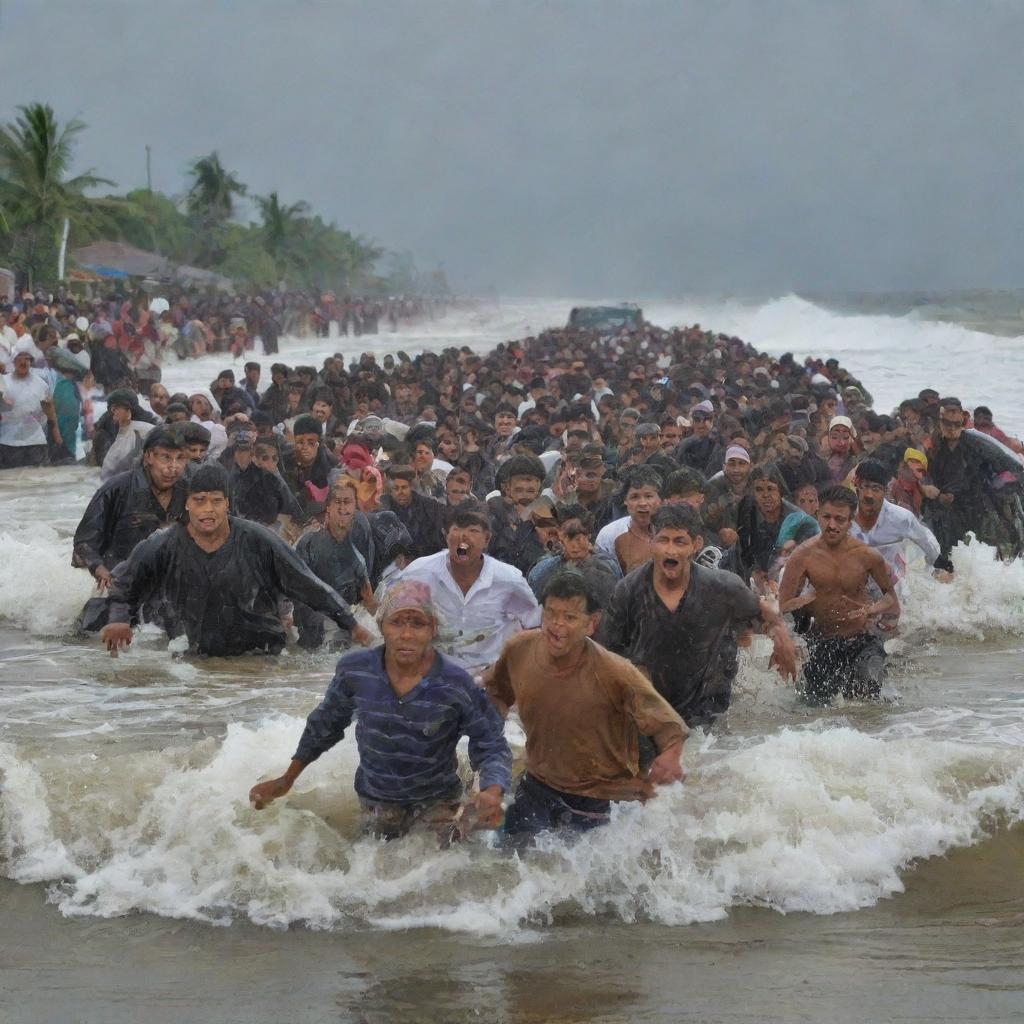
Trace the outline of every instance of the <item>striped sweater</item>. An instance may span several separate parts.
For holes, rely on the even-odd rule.
[[[462,735],[468,736],[470,764],[480,775],[480,789],[499,784],[506,792],[510,788],[512,755],[503,734],[503,722],[484,692],[458,664],[440,652],[422,680],[401,699],[395,694],[384,666],[384,647],[345,653],[320,705],[310,715],[294,758],[306,766],[339,742],[356,715],[356,739],[360,761],[354,785],[359,796],[375,802],[410,803],[450,798],[462,789],[457,770],[456,746]]]

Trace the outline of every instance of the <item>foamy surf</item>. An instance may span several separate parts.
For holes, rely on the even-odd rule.
[[[593,916],[676,925],[719,919],[741,905],[828,915],[864,907],[903,891],[902,873],[916,861],[977,842],[1022,816],[1024,770],[1017,749],[963,744],[893,731],[875,737],[843,725],[790,728],[730,750],[710,741],[688,755],[690,778],[645,806],[619,805],[609,826],[568,845],[552,837],[521,857],[500,852],[482,835],[452,851],[440,852],[431,836],[413,836],[388,844],[358,837],[357,803],[350,787],[356,759],[350,739],[308,770],[290,796],[262,813],[249,808],[246,791],[255,779],[288,762],[303,721],[283,716],[254,727],[230,726],[222,743],[150,755],[107,755],[99,761],[47,759],[45,774],[2,749],[6,782],[0,800],[5,875],[20,881],[50,881],[52,900],[64,914],[112,917],[138,911],[223,924],[242,917],[262,925],[343,929],[433,927],[482,935],[512,935]],[[131,791],[108,801],[113,780]]]

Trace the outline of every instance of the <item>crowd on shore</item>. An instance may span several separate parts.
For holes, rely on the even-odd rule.
[[[771,357],[743,341],[694,326],[669,330],[648,324],[614,333],[557,328],[480,353],[466,347],[410,356],[328,356],[318,368],[247,359],[203,388],[177,394],[137,371],[106,381],[106,413],[85,427],[103,481],[75,533],[74,561],[95,576],[99,594],[83,609],[82,628],[98,629],[113,654],[129,643],[139,617],[158,622],[200,654],[276,653],[294,636],[306,647],[371,643],[352,606],[377,614],[384,651],[347,653],[286,774],[252,791],[257,808],[287,791],[301,770],[341,738],[357,710],[361,765],[356,784],[374,831],[400,834],[423,812],[459,808],[453,743],[469,734],[471,762],[481,773],[479,815],[493,821],[511,781],[500,716],[515,704],[527,733],[527,772],[510,810],[512,832],[606,821],[609,800],[643,798],[680,777],[679,756],[688,726],[709,725],[729,707],[739,648],[753,629],[769,634],[781,673],[796,675],[794,633],[808,642],[802,693],[811,702],[878,697],[885,669],[884,641],[899,621],[898,585],[913,546],[943,580],[954,572],[953,548],[972,534],[1007,559],[1024,553],[1024,447],[997,427],[992,412],[928,388],[882,414],[864,385],[834,359]],[[4,457],[7,465],[36,465],[79,424],[62,421],[54,380],[80,381],[66,366],[125,331],[93,337],[97,310],[80,333],[62,334],[74,309],[45,345],[23,333],[7,371],[4,432],[46,411],[52,435],[35,434],[38,459]],[[245,310],[246,329],[261,323],[256,299]],[[455,709],[437,724],[438,706]]]
[[[145,396],[153,384],[161,381],[163,364],[169,359],[183,360],[223,352],[236,361],[253,352],[276,354],[280,336],[362,336],[397,330],[400,324],[443,315],[447,301],[428,297],[357,298],[273,291],[243,295],[185,292],[154,300],[144,293],[89,299],[62,292],[24,294],[19,302],[0,305],[0,386],[8,394],[6,411],[0,406],[0,469],[78,461],[77,436],[91,437],[91,403],[119,387],[129,387]],[[32,389],[18,382],[28,378],[14,367],[18,355],[26,355],[33,375],[48,384],[50,404],[42,424]],[[47,451],[40,447],[39,430],[47,435]]]

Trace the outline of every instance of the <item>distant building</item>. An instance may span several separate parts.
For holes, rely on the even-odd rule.
[[[175,284],[212,287],[224,291],[233,291],[233,282],[228,278],[208,270],[174,262],[163,256],[143,250],[125,243],[112,241],[98,241],[71,252],[71,257],[77,265],[101,278],[108,279],[142,278],[163,284]]]

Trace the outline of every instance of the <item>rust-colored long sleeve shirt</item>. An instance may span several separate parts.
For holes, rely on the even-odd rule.
[[[562,792],[602,799],[621,799],[630,795],[630,782],[638,776],[638,734],[650,736],[660,752],[684,740],[689,732],[684,722],[635,666],[589,639],[580,660],[568,671],[555,668],[540,630],[528,630],[507,641],[499,660],[485,675],[486,690],[501,712],[516,706],[527,736],[526,770],[538,780]]]

